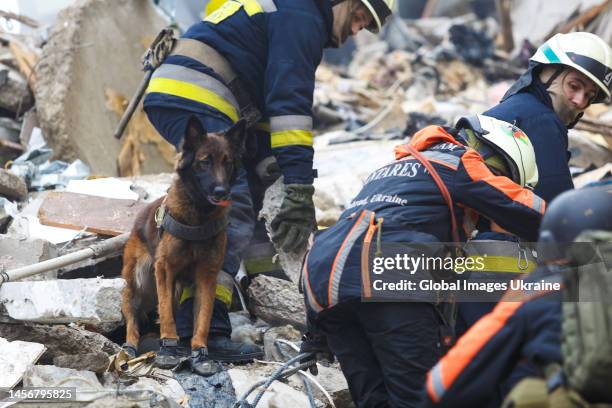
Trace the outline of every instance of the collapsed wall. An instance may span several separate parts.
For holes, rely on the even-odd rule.
[[[106,104],[106,91],[112,89],[130,98],[143,77],[140,60],[145,49],[160,29],[168,24],[148,0],[79,0],[61,12],[45,46],[36,72],[37,80],[35,93],[39,120],[48,143],[54,150],[55,158],[70,161],[79,158],[89,164],[94,175],[117,175],[117,157],[121,149],[121,143],[112,137],[119,118]],[[138,159],[142,161],[141,173],[157,173],[171,170],[171,164],[164,159],[155,142],[141,146]]]

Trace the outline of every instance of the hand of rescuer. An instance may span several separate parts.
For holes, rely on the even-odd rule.
[[[307,333],[303,336],[299,354],[308,353],[310,355],[300,360],[300,363],[304,363],[310,361],[314,361],[314,364],[308,368],[311,374],[316,375],[318,374],[318,369],[316,363],[319,361],[325,361],[330,364],[334,362],[335,359],[333,354],[328,347],[326,338],[321,335],[314,336],[309,333]]]
[[[313,201],[314,186],[305,184],[287,184],[285,193],[279,212],[271,223],[272,234],[271,239],[278,247],[284,251],[298,251],[306,246],[310,235],[316,227],[315,209]]]

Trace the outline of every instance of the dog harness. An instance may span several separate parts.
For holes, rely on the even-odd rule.
[[[203,241],[212,238],[226,228],[228,224],[228,217],[224,217],[210,220],[198,226],[194,226],[183,224],[176,220],[166,209],[165,201],[157,209],[155,213],[155,220],[158,230],[159,237],[166,231],[177,238],[189,241]]]

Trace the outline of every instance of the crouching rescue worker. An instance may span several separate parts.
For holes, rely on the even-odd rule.
[[[513,125],[484,116],[472,116],[460,120],[453,130],[430,126],[415,134],[409,144],[398,146],[395,150],[396,160],[372,173],[350,207],[342,214],[338,223],[316,235],[302,272],[303,284],[309,319],[309,332],[303,342],[302,351],[320,354],[333,354],[338,360],[347,379],[352,398],[358,407],[411,407],[419,404],[427,372],[440,358],[442,321],[435,301],[412,301],[408,295],[400,302],[367,302],[371,290],[368,267],[370,248],[395,243],[423,243],[436,245],[443,242],[463,241],[470,232],[458,227],[463,224],[465,212],[468,208],[491,219],[521,237],[534,240],[546,204],[528,188],[538,182],[533,149],[526,135]],[[475,140],[479,141],[481,153],[468,146]]]
[[[612,178],[578,190],[565,192],[551,203],[543,219],[538,246],[539,268],[525,278],[524,282],[542,285],[532,289],[527,287],[509,291],[493,311],[478,321],[436,365],[427,375],[426,401],[422,406],[451,407],[469,407],[499,406],[508,393],[504,407],[581,407],[590,406],[581,399],[594,403],[612,403],[611,376],[612,335],[609,330],[612,320],[610,311],[609,294],[612,287]],[[532,366],[532,371],[525,370],[525,365]],[[500,385],[504,386],[500,396]]]
[[[499,104],[483,114],[512,123],[521,128],[529,137],[534,147],[540,181],[533,191],[549,203],[562,192],[574,188],[569,168],[568,130],[578,122],[590,104],[603,103],[609,100],[612,86],[612,48],[596,35],[584,31],[565,34],[557,34],[543,44],[531,58],[529,68],[508,91]],[[488,262],[485,269],[488,274],[507,280],[513,272],[517,274],[532,272],[537,261],[530,257],[530,252],[521,246],[517,238],[504,233],[494,226],[490,227],[486,221],[476,228],[481,232],[477,237],[473,249],[485,249],[488,255]],[[495,303],[465,303],[459,304],[458,333],[463,333],[479,319],[495,307]]]
[[[229,128],[241,118],[245,119],[249,128],[243,169],[231,189],[232,206],[229,218],[227,252],[219,279],[208,345],[209,359],[233,362],[249,360],[263,355],[259,346],[230,341],[231,327],[228,311],[233,289],[233,278],[238,271],[242,252],[253,234],[254,216],[251,190],[260,193],[281,174],[287,187],[279,215],[273,220],[272,239],[285,250],[290,251],[304,246],[315,225],[315,211],[312,199],[314,188],[312,118],[311,114],[316,70],[325,47],[341,45],[347,38],[363,29],[378,32],[392,12],[394,0],[228,0],[221,4],[202,21],[195,24],[177,41],[171,53],[153,74],[145,95],[144,108],[150,121],[161,135],[180,151],[188,119],[196,115],[207,132],[219,132]],[[179,339],[162,339],[158,359],[166,366],[179,362],[188,344],[193,328],[193,299],[188,291],[183,293],[176,319]],[[220,200],[231,196],[228,190]]]

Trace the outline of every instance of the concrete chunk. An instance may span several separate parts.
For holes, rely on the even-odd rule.
[[[12,200],[17,200],[22,201],[26,199],[28,190],[26,184],[20,178],[9,172],[3,169],[0,169],[0,195]]]
[[[305,329],[305,324],[306,320],[303,296],[299,293],[297,285],[291,282],[284,280],[270,277],[263,275],[258,275],[252,282],[248,289],[249,297],[251,301],[250,306],[254,314],[271,325],[284,325],[289,324],[300,329]]]
[[[77,354],[82,355],[92,353],[103,352],[108,356],[113,355],[120,351],[120,347],[99,333],[89,331],[77,326],[73,327],[61,325],[55,325],[51,326],[35,324],[29,325],[0,323],[0,337],[3,337],[10,341],[21,340],[26,340],[44,344],[48,349],[41,358],[39,363],[46,364],[52,364],[55,358],[63,356]]]
[[[120,322],[122,318],[121,309],[121,292],[125,284],[124,279],[84,279],[62,280],[30,282],[10,282],[3,284],[0,288],[0,305],[8,316],[16,320],[43,323],[59,323],[80,322],[94,324],[106,324]]]
[[[21,380],[23,375],[31,365],[35,364],[45,350],[45,346],[38,343],[19,341],[10,342],[4,338],[0,337],[0,389],[5,388],[11,389]]]
[[[35,264],[39,262],[57,257],[58,253],[56,246],[47,241],[40,239],[27,239],[23,240],[7,235],[0,235],[0,269],[9,270],[20,267]],[[37,280],[57,279],[57,271],[51,271],[23,279],[28,281]]]

